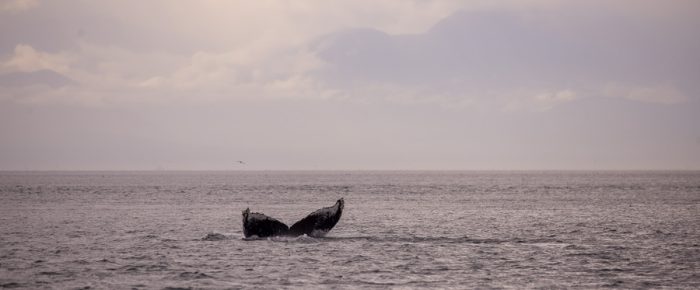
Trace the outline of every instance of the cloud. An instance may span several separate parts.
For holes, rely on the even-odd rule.
[[[12,72],[16,71],[21,72],[30,72],[44,70],[50,70],[61,73],[66,73],[69,69],[69,58],[63,55],[42,52],[35,50],[32,46],[24,44],[18,44],[14,50],[14,54],[6,61],[2,65],[2,70]]]
[[[19,13],[2,13],[0,20],[0,133],[0,165],[7,169],[148,169],[160,166],[185,169],[231,169],[227,155],[247,156],[252,169],[552,169],[697,168],[697,130],[700,89],[700,38],[695,37],[700,21],[699,1],[448,1],[409,1],[182,1],[76,1],[47,1]]]
[[[486,108],[496,110],[547,111],[565,103],[596,95],[619,95],[630,100],[671,104],[690,100],[694,94],[695,76],[700,73],[694,65],[700,45],[691,35],[695,31],[687,27],[689,20],[677,21],[667,16],[679,13],[679,9],[667,8],[658,13],[645,2],[643,15],[628,12],[629,5],[614,5],[601,16],[596,6],[557,1],[510,1],[495,3],[491,1],[387,1],[324,3],[298,1],[293,4],[271,1],[239,2],[193,2],[175,6],[156,1],[146,3],[122,1],[74,6],[46,2],[22,19],[27,31],[22,37],[10,35],[3,42],[25,39],[3,58],[3,73],[53,71],[74,82],[63,89],[69,100],[88,100],[108,103],[176,100],[185,101],[308,99],[424,105],[430,104],[446,108]],[[54,13],[72,15],[80,20],[74,23],[62,18],[51,27],[36,26]],[[71,43],[56,42],[54,46],[43,44],[52,35],[72,32],[76,33],[62,38]],[[56,91],[46,91],[47,99],[61,100]],[[19,19],[0,20],[4,27]],[[42,92],[36,91],[30,98],[40,100]],[[153,18],[153,10],[160,10],[159,17]],[[79,23],[94,23],[90,27]]]
[[[0,2],[0,13],[4,12],[15,13],[21,12],[27,10],[37,7],[39,4],[38,0],[4,0]]]
[[[17,72],[2,74],[0,74],[0,87],[21,87],[37,85],[45,85],[54,88],[61,87],[75,83],[72,80],[51,70],[37,70],[39,71],[25,72]]]
[[[696,41],[685,21],[657,22],[656,16],[642,19],[625,11],[609,12],[599,17],[591,8],[572,5],[579,9],[574,16],[570,10],[564,9],[563,16],[557,16],[559,11],[547,9],[526,12],[507,10],[485,11],[462,11],[445,18],[424,33],[405,35],[389,34],[376,29],[351,29],[330,34],[317,39],[312,46],[326,65],[316,73],[317,77],[342,90],[356,91],[355,87],[403,87],[409,91],[421,91],[426,100],[433,100],[435,95],[469,95],[472,103],[502,103],[507,111],[525,107],[540,112],[582,97],[594,97],[601,94],[599,88],[611,83],[639,83],[636,88],[608,88],[604,94],[616,93],[630,100],[671,104],[688,100],[700,71],[697,66],[688,64],[700,59],[700,43]],[[401,92],[390,99],[406,98],[415,103],[416,95]]]
[[[308,99],[326,99],[332,95],[319,81],[306,74],[322,65],[316,57],[303,49],[264,50],[253,47],[244,47],[220,53],[197,52],[190,56],[139,53],[119,48],[85,43],[81,43],[75,51],[52,53],[39,51],[28,45],[18,45],[13,54],[0,64],[4,72],[0,77],[0,86],[4,87],[3,98],[28,103],[66,103],[89,106],[136,102],[154,103],[178,101],[193,102],[205,102],[235,100]],[[35,72],[52,72],[50,77],[60,77],[71,82],[63,82],[61,91],[39,85],[46,82]],[[35,85],[33,89],[20,88],[27,85]]]
[[[687,95],[682,92],[675,87],[667,84],[648,86],[627,86],[619,84],[609,84],[603,91],[604,95],[611,97],[618,97],[634,101],[636,101],[669,105],[678,104],[686,102],[690,99]]]
[[[519,91],[509,92],[504,105],[502,107],[504,111],[519,111],[524,110],[534,112],[542,112],[550,110],[559,105],[577,100],[577,93],[568,89],[563,90],[555,90],[535,92],[529,91]]]

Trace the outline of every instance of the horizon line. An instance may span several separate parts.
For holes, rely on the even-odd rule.
[[[700,168],[696,169],[678,169],[668,168],[666,169],[0,169],[0,173],[5,172],[685,172],[700,171]]]

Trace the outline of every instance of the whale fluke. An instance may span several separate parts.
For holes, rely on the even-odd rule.
[[[277,236],[286,234],[289,229],[287,225],[275,219],[260,213],[251,213],[249,208],[248,208],[242,212],[243,218],[243,226],[244,236],[247,238],[252,236],[263,237]]]
[[[260,238],[275,236],[290,236],[295,237],[305,235],[315,237],[323,237],[335,226],[341,217],[344,206],[344,201],[342,197],[333,206],[322,208],[313,212],[301,220],[289,227],[278,220],[260,213],[251,213],[249,208],[243,211],[243,231],[246,238],[253,236],[262,237]]]
[[[307,216],[294,224],[289,229],[289,235],[294,236],[299,236],[305,234],[308,236],[317,237],[323,237],[334,227],[341,217],[344,206],[344,200],[342,198],[337,201],[335,205],[317,210]]]

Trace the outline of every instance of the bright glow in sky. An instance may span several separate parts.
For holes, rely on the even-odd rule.
[[[421,170],[486,169],[700,169],[700,1],[651,1],[429,1],[64,1],[4,0],[0,2],[0,170],[131,170],[167,169],[200,170],[393,169]]]

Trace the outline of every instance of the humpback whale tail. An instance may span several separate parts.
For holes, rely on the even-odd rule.
[[[322,208],[313,212],[301,220],[288,227],[284,223],[260,213],[251,213],[249,209],[243,210],[243,230],[245,238],[253,236],[264,237],[287,235],[295,237],[306,234],[307,236],[318,237],[323,237],[335,226],[341,217],[344,206],[344,201],[341,197],[333,206]]]
[[[248,208],[242,212],[244,236],[247,237],[255,236],[262,237],[266,237],[286,234],[289,229],[287,225],[275,219],[260,213],[251,213],[249,208]]]
[[[308,236],[319,237],[323,237],[334,227],[341,217],[344,206],[344,201],[342,197],[333,206],[322,208],[313,212],[306,217],[292,225],[289,230],[289,235],[294,236],[299,236],[305,234]]]

